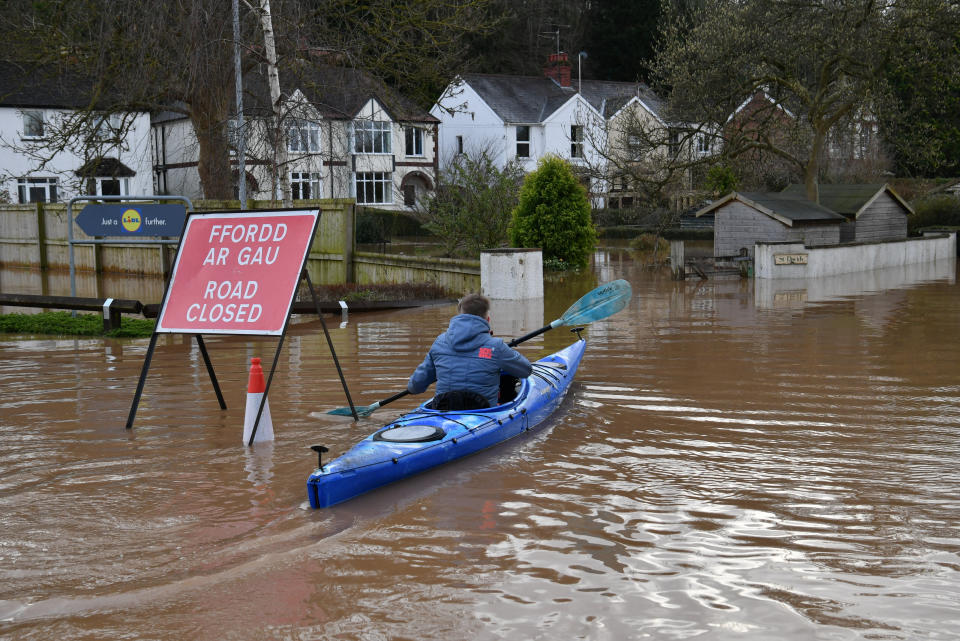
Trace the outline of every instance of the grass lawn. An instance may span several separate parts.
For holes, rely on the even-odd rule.
[[[63,311],[61,312],[45,312],[33,314],[0,314],[0,333],[19,334],[74,336],[139,337],[148,337],[152,334],[155,322],[154,320],[121,317],[121,328],[104,332],[102,314],[78,314],[74,317],[71,312]]]

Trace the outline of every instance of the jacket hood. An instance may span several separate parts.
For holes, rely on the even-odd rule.
[[[489,337],[490,328],[486,319],[472,314],[458,314],[451,319],[446,334],[449,345],[456,351],[467,351],[481,347]]]

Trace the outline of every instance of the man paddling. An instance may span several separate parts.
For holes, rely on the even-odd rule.
[[[437,337],[425,358],[408,380],[407,389],[412,395],[424,392],[432,382],[436,382],[436,394],[430,406],[440,410],[462,410],[479,409],[498,405],[501,371],[523,379],[531,374],[532,366],[524,356],[505,344],[503,340],[492,336],[489,323],[490,300],[479,294],[467,294],[458,303],[458,314],[451,319],[447,331]]]

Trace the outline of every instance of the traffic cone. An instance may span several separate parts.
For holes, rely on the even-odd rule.
[[[260,358],[251,358],[251,366],[249,376],[243,436],[243,444],[249,443],[261,401],[264,397],[265,387],[265,382]],[[268,400],[266,399],[255,437],[254,442],[274,441],[274,435]]]

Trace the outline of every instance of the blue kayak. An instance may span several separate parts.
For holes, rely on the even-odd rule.
[[[585,349],[585,341],[581,339],[565,348],[533,363],[533,374],[519,382],[515,398],[510,402],[486,409],[463,411],[445,411],[429,409],[422,405],[412,412],[403,415],[360,442],[342,455],[318,468],[308,477],[307,488],[311,508],[329,507],[374,489],[490,447],[533,429],[544,421],[560,404],[577,370]]]

